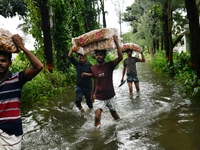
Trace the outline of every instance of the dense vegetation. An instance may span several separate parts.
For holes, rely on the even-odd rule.
[[[171,78],[171,80],[166,83],[168,84],[172,84],[176,86],[176,87],[180,92],[180,93],[184,94],[189,97],[200,97],[200,78],[199,80],[196,74],[191,68],[189,64],[189,62],[190,54],[187,52],[181,52],[180,54],[178,53],[174,53],[173,62],[174,60],[174,65],[172,66],[175,72],[175,74],[173,78]],[[169,76],[170,76],[170,73],[169,64],[165,56],[165,52],[161,50],[159,50],[154,56],[152,62],[151,60],[151,65],[154,71],[164,73],[164,75]]]

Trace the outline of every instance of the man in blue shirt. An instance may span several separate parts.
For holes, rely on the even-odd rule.
[[[86,61],[86,56],[81,54],[78,54],[78,61],[72,56],[73,52],[73,48],[71,48],[68,54],[68,57],[72,64],[75,66],[76,70],[76,75],[77,73],[76,80],[76,89],[75,87],[76,95],[75,104],[83,113],[84,111],[84,110],[81,104],[82,98],[84,96],[85,96],[86,102],[89,108],[92,109],[93,107],[93,105],[91,99],[92,83],[92,79],[91,81],[92,76],[91,69],[90,69],[92,65]]]

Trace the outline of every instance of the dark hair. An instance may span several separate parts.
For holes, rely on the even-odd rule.
[[[86,58],[86,55],[85,55],[78,53],[77,56],[78,58],[82,56]]]
[[[77,53],[78,56],[85,56],[83,54]]]
[[[100,53],[101,53],[105,56],[106,56],[106,52],[108,51],[105,50],[95,50],[95,54]]]
[[[130,52],[128,51],[132,52],[132,50],[131,49],[127,49],[126,52]]]
[[[0,51],[0,55],[6,56],[10,61],[12,58],[12,53],[1,50]]]

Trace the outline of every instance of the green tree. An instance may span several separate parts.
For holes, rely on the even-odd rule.
[[[140,35],[136,37],[144,40],[148,40],[148,42],[144,42],[142,43],[146,45],[144,46],[150,47],[150,50],[153,56],[155,54],[157,49],[164,49],[166,52],[166,57],[169,61],[170,67],[171,70],[173,67],[173,49],[175,45],[175,44],[179,42],[183,36],[177,36],[181,31],[182,33],[183,26],[181,30],[177,29],[180,28],[180,24],[178,27],[178,22],[180,22],[185,18],[181,15],[184,10],[183,7],[183,0],[177,0],[173,1],[169,0],[142,0],[144,1],[135,0],[135,3],[133,4],[129,7],[128,6],[126,11],[127,11],[124,15],[124,20],[131,23],[133,30],[134,35]],[[172,76],[173,74],[173,69],[172,71]]]
[[[10,17],[12,17],[18,15],[25,16],[27,11],[26,3],[22,0],[1,0],[0,3],[0,15],[1,15],[7,18]]]
[[[96,29],[100,27],[97,20],[99,11],[97,10],[98,6],[98,0],[84,0],[84,4],[82,9],[83,9],[82,13],[84,20],[85,27],[85,31],[88,32],[92,30]]]
[[[65,73],[68,73],[68,70],[71,64],[71,63],[68,62],[67,56],[68,52],[72,45],[72,38],[80,35],[91,30],[99,28],[97,21],[98,12],[99,11],[95,10],[97,4],[95,0],[86,0],[82,1],[78,0],[62,1],[52,0],[51,2],[52,14],[52,28],[53,44],[54,54],[55,58],[54,58],[56,66],[59,70]]]

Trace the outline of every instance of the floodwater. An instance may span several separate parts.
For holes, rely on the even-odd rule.
[[[141,95],[130,97],[128,93],[128,87],[126,82],[122,87],[117,87],[120,83],[122,71],[120,67],[114,71],[114,83],[116,94],[117,111],[121,118],[122,119],[116,122],[111,116],[107,109],[103,112],[101,120],[101,127],[96,129],[94,126],[94,112],[88,110],[84,99],[83,103],[86,112],[82,115],[74,105],[74,88],[69,89],[67,93],[64,93],[58,97],[47,101],[46,103],[33,108],[28,108],[22,110],[23,124],[24,133],[23,140],[23,150],[200,150],[200,104],[178,94],[178,93],[174,87],[167,85],[168,78],[165,77],[160,74],[153,73],[147,61],[146,63],[137,63],[138,75],[140,81]]]

